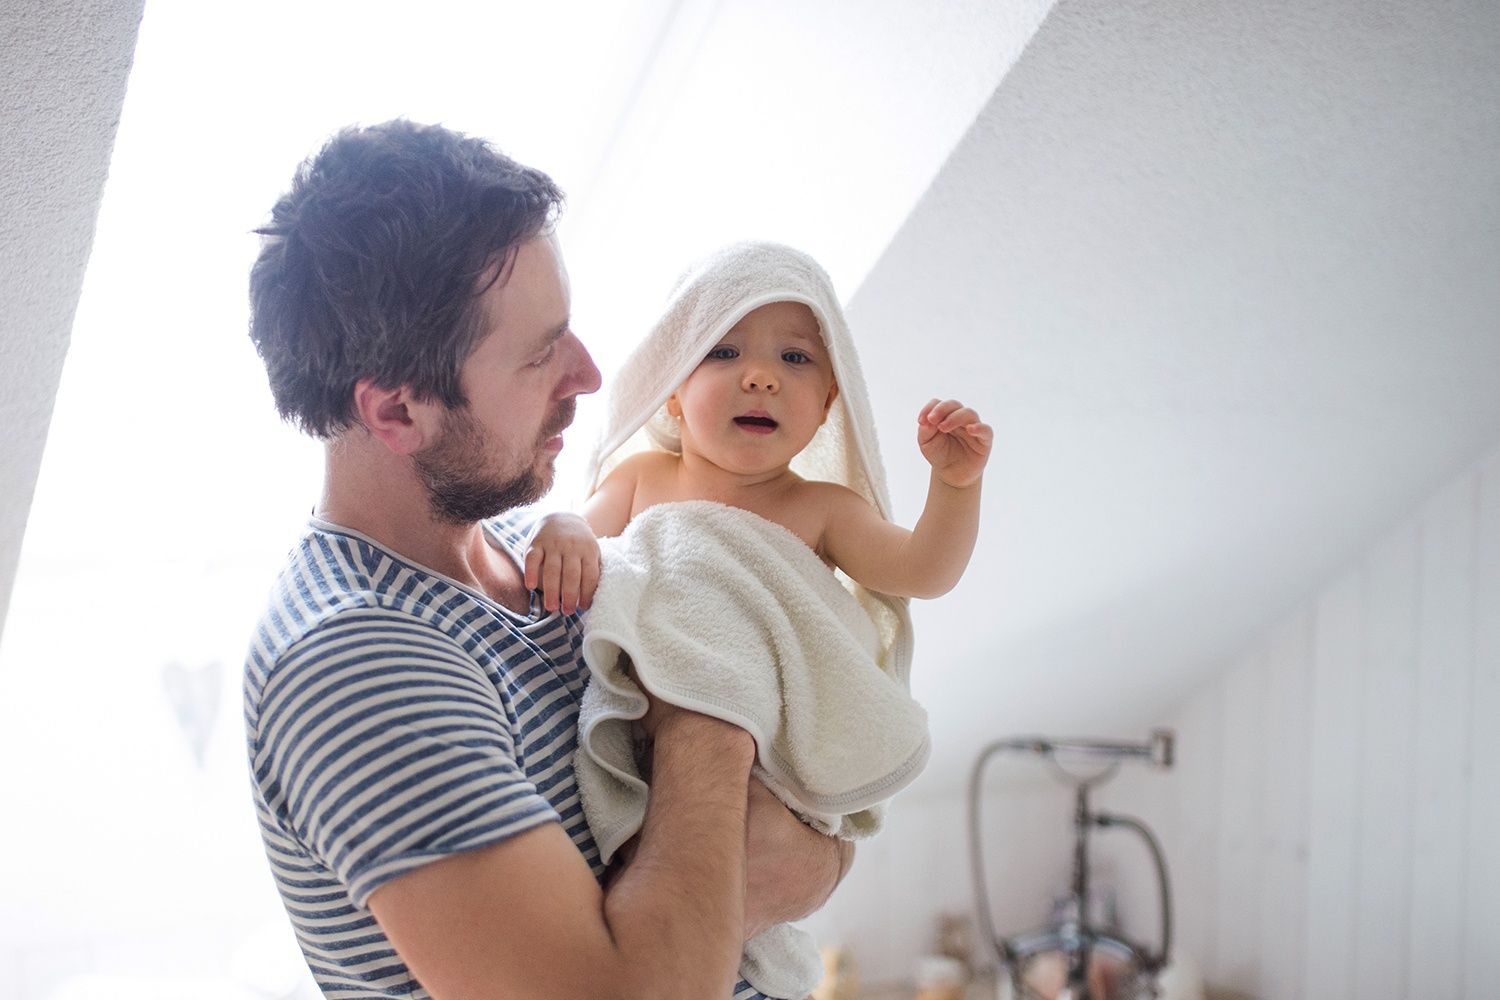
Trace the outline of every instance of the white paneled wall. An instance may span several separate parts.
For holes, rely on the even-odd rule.
[[[1466,890],[1462,923],[1467,929],[1462,964],[1466,989],[1473,995],[1500,982],[1500,850],[1496,846],[1500,841],[1500,459],[1487,466],[1479,493],[1476,553],[1475,620],[1475,658],[1470,710],[1471,732],[1466,866]]]
[[[1174,872],[1180,947],[1196,959],[1214,993],[1267,1000],[1446,999],[1500,997],[1500,456],[1499,452],[1461,475],[1184,704],[1167,723],[1178,729],[1180,766],[1165,784],[1145,774],[1122,775],[1102,802],[1143,817],[1160,831]],[[1139,902],[1147,887],[1123,865],[1127,920],[1141,937],[1153,936],[1154,909]]]

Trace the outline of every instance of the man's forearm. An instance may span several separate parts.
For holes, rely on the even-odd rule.
[[[668,719],[656,732],[651,795],[636,855],[604,896],[605,920],[622,957],[651,956],[651,969],[640,969],[642,994],[657,997],[679,996],[695,999],[730,995],[740,961],[745,911],[747,790],[754,745],[748,734],[728,724],[683,712]]]

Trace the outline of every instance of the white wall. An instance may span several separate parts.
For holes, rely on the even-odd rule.
[[[1291,614],[1166,722],[1178,729],[1181,766],[1169,781],[1126,776],[1109,789],[1108,803],[1144,817],[1161,832],[1174,873],[1181,946],[1196,958],[1220,993],[1272,1000],[1414,997],[1429,999],[1495,997],[1500,971],[1500,451],[1458,477]],[[1137,891],[1128,918],[1145,935],[1156,917]]]
[[[1177,952],[1201,968],[1213,996],[1263,1000],[1429,999],[1492,998],[1500,981],[1500,450],[1461,474],[1316,593],[1301,601],[1245,653],[1158,721],[1178,734],[1178,764],[1169,773],[1127,768],[1098,794],[1096,805],[1145,819],[1163,841],[1173,881]],[[909,979],[916,957],[931,949],[938,914],[971,908],[963,799],[950,795],[896,800],[883,835],[861,849],[855,868],[829,905],[806,925],[823,940],[848,943],[867,984]],[[1064,887],[1068,861],[1068,794],[1019,760],[994,767],[986,808],[991,895],[1000,932],[1011,934],[1044,921],[1049,898]],[[1116,886],[1126,930],[1154,944],[1159,920],[1147,857],[1128,833],[1101,833],[1095,837],[1096,881]],[[1091,734],[1141,739],[1140,733]]]

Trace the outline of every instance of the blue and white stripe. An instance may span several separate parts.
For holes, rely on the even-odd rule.
[[[453,581],[404,560],[359,534],[317,520],[291,555],[247,655],[244,694],[248,745],[258,818],[272,872],[314,978],[329,998],[426,997],[364,906],[378,885],[436,858],[493,843],[544,823],[560,822],[598,877],[603,869],[583,815],[572,767],[579,701],[586,680],[578,616],[544,615],[534,599],[529,615],[519,616]],[[513,518],[486,525],[494,542],[514,555],[520,551],[527,525]],[[761,995],[741,982],[734,1000],[753,1000]]]

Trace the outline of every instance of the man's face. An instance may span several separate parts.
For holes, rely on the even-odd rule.
[[[569,328],[570,294],[568,279],[554,238],[540,235],[521,246],[507,270],[481,296],[480,307],[486,332],[461,369],[460,378],[469,406],[447,412],[440,438],[412,459],[426,490],[435,515],[448,523],[468,524],[540,498],[552,486],[555,458],[562,447],[561,431],[573,420],[576,395],[597,391],[601,376],[580,341]]]

